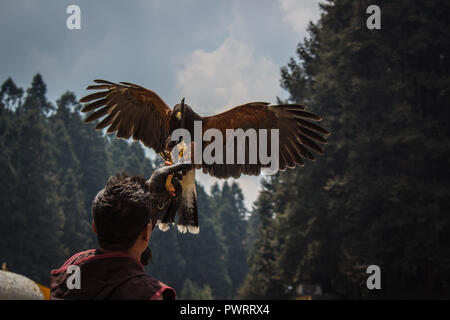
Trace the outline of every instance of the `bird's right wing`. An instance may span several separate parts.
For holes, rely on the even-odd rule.
[[[103,129],[108,127],[107,133],[116,133],[117,138],[122,138],[127,139],[131,137],[135,140],[141,140],[145,146],[152,148],[158,153],[164,150],[166,140],[169,135],[169,121],[172,111],[168,106],[155,92],[134,84],[125,82],[115,83],[104,80],[93,80],[98,84],[87,87],[87,90],[104,90],[83,97],[80,102],[87,103],[82,110],[82,112],[88,112],[95,111],[85,119],[85,123],[97,120],[105,116],[97,125],[96,129]]]

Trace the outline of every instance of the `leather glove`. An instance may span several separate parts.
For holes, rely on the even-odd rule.
[[[151,202],[151,217],[152,221],[159,221],[165,223],[170,223],[174,221],[175,214],[178,209],[181,199],[182,187],[180,182],[182,178],[188,171],[192,170],[193,166],[191,162],[182,162],[160,168],[154,171],[148,182],[147,181],[149,187]],[[154,223],[153,228],[155,227],[156,223]]]
[[[151,201],[151,220],[153,224],[152,229],[156,226],[157,222],[167,224],[173,222],[180,203],[182,188],[180,181],[185,174],[193,168],[192,163],[190,162],[181,162],[176,164],[171,165],[160,168],[155,171],[147,182],[149,188]],[[152,254],[150,249],[148,246],[141,256],[141,264],[146,265],[152,261]]]

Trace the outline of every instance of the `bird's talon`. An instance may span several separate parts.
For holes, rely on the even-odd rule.
[[[176,190],[172,183],[173,174],[169,174],[166,179],[165,187],[166,187],[167,192],[171,195],[175,197],[176,195]]]

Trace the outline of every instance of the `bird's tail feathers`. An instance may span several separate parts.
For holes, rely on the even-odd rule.
[[[177,225],[178,230],[182,233],[186,233],[188,231],[193,234],[199,234],[198,214],[197,197],[196,193],[195,184],[193,184],[191,188],[187,188],[183,190],[182,198],[181,203]]]

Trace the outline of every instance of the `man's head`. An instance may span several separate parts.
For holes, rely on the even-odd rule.
[[[129,176],[125,174],[118,174],[109,178],[104,189],[97,194],[92,206],[94,225],[94,230],[97,234],[99,246],[103,249],[109,251],[126,251],[136,245],[143,250],[147,247],[150,236],[151,228],[151,202],[149,189],[144,178],[136,176]]]
[[[182,192],[181,181],[183,175],[193,168],[192,163],[184,162],[160,168],[154,171],[151,177],[147,182],[143,177],[120,174],[110,177],[104,189],[99,192],[93,202],[93,226],[99,242],[99,247],[107,251],[126,251],[137,259],[141,258],[141,263],[146,264],[151,255],[148,245],[151,232],[159,220],[172,222],[179,205],[179,200]],[[167,188],[168,180],[173,187]]]

